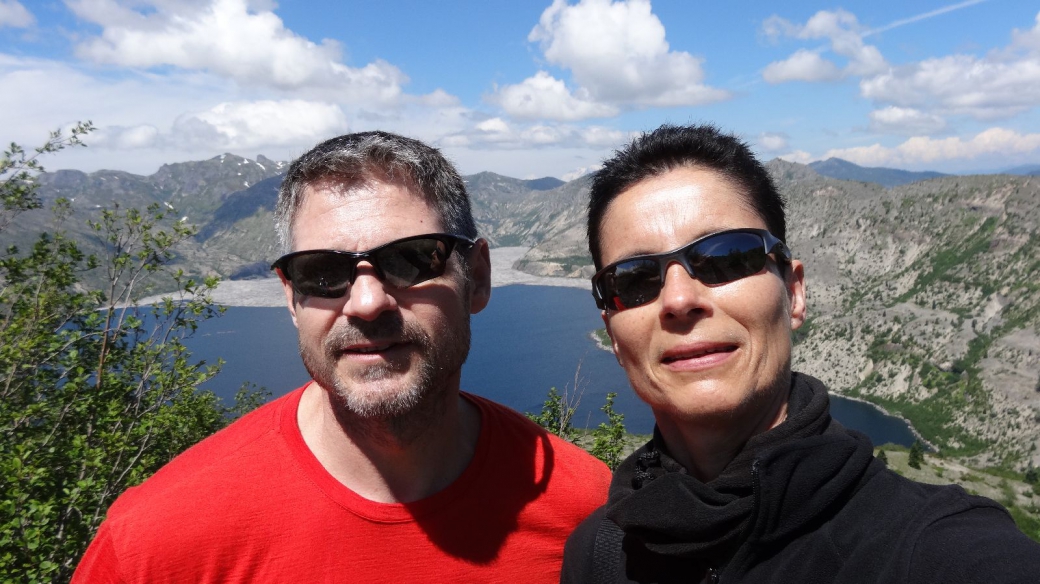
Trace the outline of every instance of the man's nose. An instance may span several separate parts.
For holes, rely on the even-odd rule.
[[[350,288],[343,310],[345,315],[357,317],[367,321],[374,321],[381,313],[398,308],[396,299],[388,290],[388,285],[379,278],[373,266],[367,262],[360,262],[357,267],[354,280]]]

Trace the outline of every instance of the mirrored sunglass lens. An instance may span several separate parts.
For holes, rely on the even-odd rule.
[[[337,298],[343,296],[349,286],[352,273],[356,261],[348,256],[325,252],[321,253],[306,254],[293,258],[288,265],[288,272],[294,287],[298,293],[306,295],[330,298]]]
[[[612,273],[606,275],[608,284],[611,294],[603,295],[618,309],[631,308],[653,301],[659,294],[662,286],[660,269],[657,261],[650,259],[642,259],[624,262],[616,266]]]
[[[429,239],[419,239],[396,243],[376,252],[375,259],[387,282],[396,287],[408,287],[434,278],[444,273],[448,254],[448,245],[440,240],[431,238]]]
[[[761,237],[753,233],[731,233],[708,238],[694,246],[687,252],[687,259],[694,272],[696,278],[706,284],[718,284],[730,282],[758,273],[766,264],[766,255]]]

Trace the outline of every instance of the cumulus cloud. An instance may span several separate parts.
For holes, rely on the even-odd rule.
[[[842,78],[842,73],[838,66],[832,62],[822,58],[817,52],[801,49],[785,60],[771,63],[765,67],[762,73],[763,79],[769,83],[776,84],[791,81],[802,81],[811,82],[834,81]]]
[[[75,50],[79,57],[95,63],[147,69],[160,66],[175,66],[183,69],[207,71],[248,85],[269,86],[286,90],[315,87],[337,90],[345,102],[390,102],[399,98],[407,78],[398,68],[380,59],[357,69],[341,63],[342,48],[336,41],[325,39],[318,44],[293,33],[271,10],[271,4],[249,3],[245,0],[218,0],[175,2],[168,0],[70,0],[68,4],[78,17],[101,26],[101,35],[83,40]]]
[[[942,131],[946,128],[947,124],[943,117],[911,108],[904,108],[892,106],[870,112],[870,127],[872,131],[881,133],[909,135],[932,134]]]
[[[788,148],[788,138],[785,134],[765,132],[759,135],[756,144],[759,149],[768,152],[778,152]]]
[[[477,122],[470,127],[450,134],[437,141],[439,145],[450,147],[471,148],[492,147],[498,149],[512,149],[539,148],[549,146],[571,148],[591,148],[596,149],[617,147],[632,137],[632,133],[599,126],[578,126],[569,124],[519,123],[509,123],[498,116]]]
[[[580,178],[590,173],[600,169],[603,166],[598,164],[596,165],[579,167],[569,172],[562,174],[559,178],[564,181],[567,182]]]
[[[509,133],[509,126],[504,120],[498,117],[495,117],[478,123],[475,127],[478,131],[492,133]]]
[[[860,89],[863,96],[878,102],[906,108],[928,108],[942,113],[967,115],[982,120],[1004,118],[1024,112],[1040,103],[1040,52],[1033,52],[1014,60],[1009,60],[992,55],[982,58],[966,55],[952,55],[894,68],[886,73],[861,80]]]
[[[789,162],[791,162],[802,164],[807,164],[817,159],[806,151],[798,150],[779,155],[776,157]]]
[[[84,141],[91,147],[124,150],[130,150],[154,147],[160,138],[160,131],[154,126],[147,123],[130,127],[118,126],[107,126],[99,128],[87,136]]]
[[[491,99],[505,111],[514,117],[528,119],[549,119],[561,121],[569,121],[600,117],[609,117],[618,114],[620,110],[614,106],[600,103],[572,94],[563,81],[556,79],[544,71],[540,71],[536,75],[525,80],[519,84],[505,86],[499,89]],[[584,90],[579,90],[580,95],[587,96],[588,92]]]
[[[878,32],[977,4],[971,0],[898,21],[875,30],[866,30],[851,13],[842,10],[818,12],[801,26],[774,15],[763,24],[762,31],[771,41],[786,37],[805,40],[826,39],[830,41],[829,51],[848,60],[843,69],[825,56],[826,51],[801,49],[787,59],[769,64],[763,71],[763,79],[771,83],[791,81],[832,81],[844,78],[859,78],[860,94],[881,107],[871,114],[871,130],[896,134],[932,134],[946,130],[948,116],[966,116],[985,121],[1006,118],[1020,114],[1040,104],[1040,13],[1030,29],[1011,31],[1012,42],[1006,47],[980,56],[959,54],[927,59],[898,66],[890,66],[875,47],[864,43],[863,38]]]
[[[701,59],[686,52],[670,50],[661,21],[653,14],[649,0],[581,0],[573,6],[565,0],[554,0],[527,37],[529,41],[538,43],[547,62],[570,71],[572,81],[576,88],[572,91],[561,81],[542,71],[519,84],[500,87],[492,99],[507,112],[518,117],[560,120],[573,120],[616,115],[621,108],[692,106],[720,101],[729,98],[729,92],[705,85]]]
[[[822,57],[818,52],[801,49],[785,60],[770,63],[763,71],[763,79],[770,83],[779,83],[791,81],[807,81],[811,82],[834,81],[843,77],[875,75],[888,69],[888,65],[878,49],[864,42],[863,37],[866,30],[858,21],[855,15],[844,10],[817,12],[803,25],[792,23],[778,16],[771,17],[764,22],[762,30],[767,37],[775,41],[782,37],[791,37],[803,40],[826,39],[832,52],[845,59],[847,63],[844,67]]]
[[[1018,49],[1023,49],[1031,51],[1040,51],[1040,12],[1035,18],[1034,28],[1023,31],[1015,28],[1012,32],[1012,47]]]
[[[951,160],[969,160],[988,156],[1011,157],[1024,154],[1034,155],[1040,151],[1040,134],[1022,134],[1012,130],[997,127],[986,130],[969,139],[958,137],[939,139],[921,136],[913,137],[894,147],[887,147],[877,144],[868,146],[830,150],[822,158],[838,157],[865,166],[906,165]]]
[[[312,142],[323,137],[331,137],[345,132],[348,127],[346,116],[338,105],[298,100],[264,100],[249,102],[230,102],[222,103],[208,110],[181,116],[173,124],[171,139],[182,145],[196,143],[211,146],[219,144],[222,148],[237,149],[252,149],[268,146],[290,145]]]
[[[35,18],[21,3],[16,0],[0,0],[0,27],[25,28],[35,24]]]

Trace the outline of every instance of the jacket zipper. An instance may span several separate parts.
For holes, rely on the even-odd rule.
[[[720,579],[719,574],[716,568],[712,567],[708,569],[705,580],[709,584],[719,584]]]

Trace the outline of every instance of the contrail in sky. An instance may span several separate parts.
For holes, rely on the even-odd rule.
[[[932,11],[896,21],[884,26],[865,32],[861,37],[865,37],[876,34],[943,14],[986,2],[990,0],[968,0],[940,8]]]

